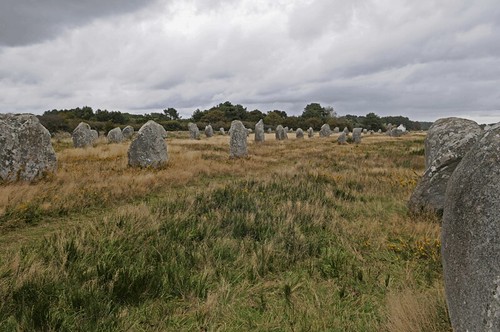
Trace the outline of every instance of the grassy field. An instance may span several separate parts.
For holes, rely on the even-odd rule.
[[[228,137],[218,136],[198,141],[187,140],[187,133],[171,133],[167,140],[170,160],[168,166],[160,170],[127,168],[128,143],[109,145],[102,141],[92,149],[73,149],[68,139],[53,140],[59,162],[58,173],[36,184],[2,184],[0,188],[0,330],[137,331],[450,331],[443,292],[438,220],[430,216],[414,217],[407,214],[406,202],[424,168],[423,134],[412,134],[399,139],[380,135],[365,136],[361,145],[336,145],[336,137],[298,140],[278,141],[268,134],[266,143],[257,146],[249,139],[249,159],[228,159]]]

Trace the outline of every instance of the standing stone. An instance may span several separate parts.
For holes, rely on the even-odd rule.
[[[369,133],[368,132],[368,130],[366,129],[364,129],[362,130],[363,134]]]
[[[333,133],[339,133],[340,131],[339,127],[335,127],[333,131]]]
[[[337,140],[339,145],[347,144],[347,137],[345,132],[343,130],[338,137]]]
[[[323,124],[321,128],[319,133],[320,137],[329,137],[332,133],[332,132],[329,125],[327,124]]]
[[[391,132],[393,128],[392,129],[392,124],[389,123],[386,127],[386,134],[389,136],[391,136]]]
[[[452,117],[437,120],[429,129],[425,141],[425,163],[426,169],[424,174],[418,183],[408,202],[408,206],[411,212],[417,214],[425,210],[442,216],[444,203],[444,197],[449,178],[453,173],[455,169],[465,155],[477,141],[482,131],[478,124],[471,120]]]
[[[345,132],[347,136],[349,133],[349,131],[348,127],[345,127],[343,130],[344,134]]]
[[[360,144],[361,142],[361,135],[363,130],[361,129],[363,128],[353,128],[353,132],[352,137],[355,144]]]
[[[442,225],[442,256],[445,291],[449,314],[454,331],[500,331],[500,187],[500,128],[487,131],[462,159],[449,179],[444,204],[444,213]]]
[[[210,124],[205,127],[205,132],[204,130],[206,137],[211,138],[214,134],[212,126]]]
[[[40,179],[46,174],[55,172],[57,168],[57,162],[56,155],[51,143],[51,136],[48,130],[41,124],[36,116],[31,114],[0,114],[0,180],[8,182],[20,180],[27,181],[32,181]]]
[[[118,127],[116,127],[108,132],[107,137],[109,143],[119,143],[123,141],[124,139],[122,132],[122,130]]]
[[[99,136],[98,132],[96,131],[98,130],[91,129],[92,143],[92,144],[96,144],[95,143],[97,140]]]
[[[296,138],[299,139],[303,139],[304,137],[304,133],[302,129],[300,128],[299,127],[296,131]]]
[[[200,137],[199,130],[196,124],[190,122],[189,124],[188,122],[188,126],[190,137],[190,139],[193,139],[198,140]]]
[[[236,158],[245,157],[248,155],[247,148],[247,138],[248,130],[244,126],[242,122],[238,120],[234,120],[231,124],[230,133],[231,131],[230,146],[230,158]]]
[[[265,141],[265,139],[264,124],[262,118],[259,122],[256,123],[255,128],[255,142],[257,142],[261,143]]]
[[[406,127],[402,124],[401,124],[396,128],[399,130],[403,133],[407,132],[406,131]]]
[[[270,128],[268,128],[268,133],[272,133],[272,129]]]
[[[72,134],[72,138],[74,147],[77,148],[82,148],[86,147],[91,146],[96,139],[95,134],[97,134],[96,130],[94,134],[91,130],[90,127],[86,122],[81,122],[74,130]]]
[[[283,140],[285,139],[285,135],[286,133],[282,125],[278,125],[276,128],[275,134],[276,140]]]
[[[252,133],[252,129],[248,128],[247,131],[247,137]]]
[[[285,127],[283,128],[284,132],[284,139],[288,139],[288,135],[289,129],[288,127]]]
[[[378,133],[382,133],[382,130],[380,129],[376,132]]]
[[[156,122],[150,120],[140,128],[137,135],[130,145],[128,152],[128,164],[133,167],[146,167],[159,168],[166,164],[168,159],[167,148],[164,138]]]
[[[125,139],[131,139],[134,133],[134,129],[133,127],[129,125],[124,128],[123,127],[122,134],[124,138]]]
[[[219,130],[221,135],[225,135],[225,131],[224,128],[221,127]]]
[[[307,129],[308,137],[311,138],[314,136],[314,131],[312,127],[309,127],[308,131]]]

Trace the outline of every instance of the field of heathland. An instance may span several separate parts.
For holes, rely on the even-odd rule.
[[[440,224],[438,218],[428,215],[415,217],[409,214],[406,203],[424,169],[424,133],[412,133],[399,138],[378,134],[364,136],[361,144],[338,145],[336,137],[295,139],[294,133],[286,141],[277,141],[268,133],[264,144],[253,144],[253,135],[249,136],[248,158],[229,159],[229,135],[189,141],[187,132],[170,132],[167,139],[169,159],[167,166],[158,170],[127,167],[127,152],[130,142],[109,145],[101,137],[95,147],[74,149],[70,138],[56,136],[53,141],[58,160],[58,172],[34,184],[16,183],[0,185],[0,331],[7,331],[413,331],[451,331],[443,292],[440,250]]]

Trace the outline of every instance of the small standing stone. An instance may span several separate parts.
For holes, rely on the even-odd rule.
[[[314,136],[314,131],[312,127],[309,127],[308,131],[307,129],[308,137],[311,138]]]
[[[271,134],[272,133],[272,129],[270,128],[268,128],[268,133]]]
[[[225,135],[225,131],[223,127],[222,126],[219,130],[221,135]]]
[[[347,136],[349,133],[349,131],[348,127],[345,127],[343,130],[344,134],[345,132]]]
[[[133,127],[129,125],[124,128],[123,127],[122,134],[124,138],[125,139],[131,139],[134,133],[134,129]]]
[[[210,124],[205,127],[205,133],[206,137],[210,138],[211,137],[214,135],[213,129],[211,125]]]
[[[340,131],[339,127],[335,127],[333,131],[333,133],[339,133]]]
[[[252,129],[248,128],[247,131],[247,137],[252,133]]]
[[[90,127],[87,123],[83,122],[81,122],[74,130],[72,134],[72,138],[74,147],[77,148],[82,148],[86,147],[91,146],[97,137],[95,137],[95,134],[91,131]],[[96,130],[95,133],[97,133]]]
[[[188,127],[190,136],[190,140],[191,139],[197,140],[200,139],[199,129],[198,128],[196,124],[190,122],[189,124],[188,122]]]
[[[128,164],[133,167],[148,167],[159,168],[166,164],[168,159],[167,148],[164,138],[156,122],[150,120],[140,128],[137,135],[130,145],[128,152]]]
[[[360,144],[361,142],[361,138],[362,128],[353,128],[353,135],[352,135],[354,143],[356,144]]]
[[[276,140],[284,140],[285,138],[285,131],[282,125],[278,125],[276,128],[275,134]]]
[[[343,130],[338,137],[337,140],[339,145],[347,144],[347,137],[345,132]]]
[[[299,139],[303,139],[304,137],[304,133],[302,129],[300,128],[299,127],[296,131],[296,138]]]
[[[118,127],[116,127],[108,132],[107,137],[109,143],[119,143],[123,141],[124,139],[122,132],[122,130]]]
[[[234,120],[231,124],[230,133],[231,131],[230,146],[230,158],[236,158],[245,157],[248,155],[247,148],[247,138],[248,130],[244,126],[242,122],[238,120]]]
[[[329,125],[327,124],[323,124],[321,128],[319,133],[320,137],[329,137],[332,133],[332,132]]]
[[[92,143],[93,145],[96,142],[99,136],[98,132],[96,131],[98,130],[91,129]]]
[[[284,129],[284,139],[288,139],[288,136],[289,128],[287,127],[282,128]]]
[[[256,123],[255,128],[255,142],[257,142],[261,143],[265,141],[265,139],[264,124],[262,118],[259,122]]]

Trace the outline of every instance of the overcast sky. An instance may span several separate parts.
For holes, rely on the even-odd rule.
[[[43,1],[1,0],[0,5],[0,112],[42,112],[49,109],[73,108],[86,105],[97,108],[130,112],[158,112],[173,106],[187,119],[196,108],[205,109],[225,101],[265,112],[276,109],[299,115],[307,103],[316,102],[333,107],[340,115],[376,113],[381,116],[403,115],[415,120],[433,121],[440,117],[459,116],[485,123],[500,122],[500,6],[497,0],[368,0],[364,1],[328,0],[190,0],[186,1],[170,0],[47,0]]]

